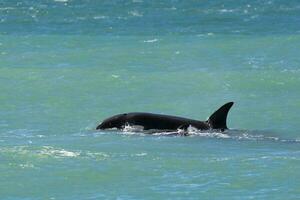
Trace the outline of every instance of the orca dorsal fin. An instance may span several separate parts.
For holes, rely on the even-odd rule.
[[[228,102],[222,106],[209,117],[208,122],[211,128],[214,129],[223,129],[221,130],[227,129],[227,125],[226,122],[228,113],[230,109],[234,103],[232,102]]]

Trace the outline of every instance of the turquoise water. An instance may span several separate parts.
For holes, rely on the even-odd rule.
[[[298,199],[300,195],[300,130],[299,126],[300,98],[300,1],[175,1],[171,0],[157,1],[82,1],[76,0],[20,1],[2,0],[0,7],[0,199],[16,200],[47,199],[243,199]],[[94,131],[101,120],[114,114],[133,111],[142,111],[169,114],[204,120],[216,109],[227,101],[235,101],[234,105],[228,116],[228,125],[231,129],[224,134],[211,132],[197,132],[188,137],[174,137],[128,132]]]

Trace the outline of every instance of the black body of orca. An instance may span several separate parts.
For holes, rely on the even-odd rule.
[[[179,129],[186,129],[191,126],[200,130],[207,130],[212,129],[224,131],[227,127],[226,121],[228,113],[234,102],[228,102],[222,106],[216,111],[205,121],[200,121],[176,116],[148,113],[137,112],[127,113],[115,115],[106,119],[96,128],[101,130],[115,128],[119,129],[123,129],[126,125],[135,126],[139,126],[143,127],[143,130],[156,130],[171,131],[175,131]]]

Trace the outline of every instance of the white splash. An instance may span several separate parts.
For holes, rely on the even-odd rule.
[[[94,16],[93,19],[97,19],[95,20],[100,19],[107,19],[109,17],[107,16]]]
[[[16,8],[12,7],[4,7],[0,8],[0,10],[14,10]]]
[[[187,130],[188,135],[192,135],[193,137],[193,135],[198,136],[207,137],[224,138],[230,138],[230,136],[229,135],[222,132],[217,132],[213,130],[202,131],[194,127],[190,126],[189,126]]]
[[[92,159],[99,161],[107,159],[109,157],[111,157],[107,154],[102,152],[89,152],[89,151],[85,153],[87,158]]]
[[[231,13],[235,11],[231,9],[230,9],[222,9],[218,11],[221,13]]]
[[[121,76],[113,74],[112,77],[115,78],[119,78]]]
[[[159,40],[155,38],[155,39],[148,40],[144,40],[143,42],[148,43],[153,43],[158,41]]]
[[[35,168],[35,166],[34,165],[29,163],[24,163],[26,164],[19,164],[19,167],[23,168],[21,169],[30,168]]]
[[[59,158],[60,157],[76,157],[80,155],[80,154],[81,153],[77,152],[68,151],[64,149],[56,149],[50,146],[44,146],[42,150],[39,151],[39,155],[45,155],[47,156]]]
[[[123,131],[129,133],[140,132],[144,130],[144,127],[143,126],[133,125],[125,124],[125,128],[124,126]]]
[[[135,17],[142,17],[143,15],[143,14],[135,10],[133,11],[131,11],[127,13]]]
[[[138,157],[146,156],[148,154],[144,152],[140,153],[135,154],[135,156],[140,156]]]

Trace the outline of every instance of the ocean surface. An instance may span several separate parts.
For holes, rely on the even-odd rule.
[[[132,0],[0,0],[0,200],[29,200],[164,199],[260,199],[282,200],[300,199],[300,2],[296,0],[237,0],[195,1],[164,0],[158,1]],[[130,131],[96,131],[95,127],[105,118],[118,113],[140,111],[176,115],[205,121],[215,110],[228,101],[235,101],[228,117],[228,130],[223,133],[207,131],[190,131],[190,136],[169,136],[163,133],[151,135]]]

